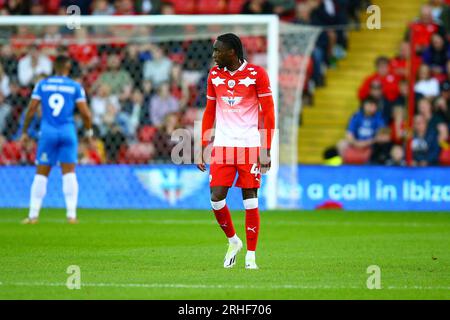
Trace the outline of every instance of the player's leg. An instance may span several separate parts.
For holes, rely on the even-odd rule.
[[[74,128],[67,128],[61,137],[61,145],[59,149],[59,154],[58,158],[61,165],[62,173],[63,177],[62,178],[63,182],[62,187],[66,205],[66,210],[67,218],[69,223],[77,223],[77,212],[76,214],[79,188],[75,171],[75,167],[77,160],[77,150],[78,146],[76,134]]]
[[[233,165],[229,165],[216,160],[218,156],[215,149],[213,150],[212,157],[212,162],[210,168],[210,170],[211,205],[217,221],[227,237],[229,243],[228,250],[225,256],[224,263],[224,268],[229,268],[235,265],[237,253],[242,249],[242,242],[236,234],[229,209],[226,203],[226,198],[229,188],[233,184],[236,174],[236,167]]]
[[[244,206],[246,213],[245,224],[247,244],[246,264],[244,265],[249,269],[257,269],[255,253],[259,234],[260,220],[258,205],[257,191],[260,186],[260,181],[261,177],[260,172],[260,167],[258,160],[259,148],[245,148],[245,163],[238,165],[238,174],[239,176],[236,183],[236,186],[242,188],[242,193]]]
[[[78,194],[79,188],[77,179],[75,171],[75,163],[61,163],[62,172],[63,176],[62,178],[63,182],[63,192],[65,200],[66,206],[66,213],[68,222],[73,224],[78,222],[77,219],[76,209],[77,209]]]
[[[30,195],[30,205],[28,217],[21,222],[25,224],[33,224],[37,223],[42,203],[47,191],[47,187],[48,177],[52,166],[56,163],[57,149],[57,137],[53,132],[49,132],[42,132],[38,144],[36,158],[37,169],[31,186]]]
[[[39,215],[43,200],[46,194],[47,188],[48,176],[51,170],[51,165],[38,165],[31,187],[30,196],[30,204],[28,217],[21,222],[24,224],[36,224],[38,221]]]
[[[259,211],[258,207],[257,188],[250,189],[242,189],[243,201],[245,210],[246,212],[245,223],[247,246],[246,262],[245,267],[249,269],[257,269],[256,260],[256,255],[255,255],[259,233],[260,225],[260,218]]]

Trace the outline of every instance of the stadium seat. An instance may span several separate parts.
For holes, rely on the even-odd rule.
[[[172,1],[168,1],[173,4],[176,14],[195,14],[196,12],[195,0],[170,0]]]
[[[126,154],[127,163],[138,164],[144,164],[148,163],[151,159],[152,158],[154,149],[152,144],[148,143],[134,143],[136,144],[131,144],[128,148]]]
[[[348,147],[344,152],[343,159],[344,157],[344,163],[349,164],[363,164],[367,163],[370,157],[371,153],[371,148],[360,148]]]
[[[147,125],[140,128],[138,134],[138,138],[140,142],[147,143],[152,142],[154,136],[158,130],[158,128],[151,126]]]
[[[243,6],[246,1],[244,0],[232,0],[234,1],[229,1],[228,6],[228,13],[233,14],[239,14],[241,11]]]
[[[20,162],[21,158],[21,149],[18,143],[14,141],[9,141],[4,144],[1,151],[2,157],[6,163],[11,164],[17,164]]]
[[[447,149],[442,149],[439,160],[440,164],[446,166],[450,166],[450,148],[445,148]]]
[[[227,13],[227,1],[221,0],[212,1],[210,0],[198,0],[197,3],[197,8],[196,13],[201,14],[223,14]],[[232,2],[234,1],[229,1]]]

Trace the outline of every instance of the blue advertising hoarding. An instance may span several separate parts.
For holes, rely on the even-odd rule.
[[[331,167],[323,166],[307,166],[301,165],[297,167],[280,167],[278,178],[278,205],[283,208],[302,209],[313,209],[327,201],[337,202],[346,210],[399,210],[450,211],[450,168],[410,168],[388,167],[350,166]],[[80,187],[79,207],[114,209],[124,208],[149,209],[166,208],[209,209],[209,175],[200,171],[193,165],[167,165],[130,166],[126,165],[83,166],[77,167],[77,175]],[[0,207],[28,208],[30,187],[35,171],[35,167],[0,166]],[[64,207],[64,200],[62,195],[60,170],[55,168],[51,174],[44,206],[60,208]],[[231,188],[227,202],[232,209],[243,209],[241,193],[239,189]],[[263,179],[263,187],[260,193],[260,207],[264,210],[267,190]]]

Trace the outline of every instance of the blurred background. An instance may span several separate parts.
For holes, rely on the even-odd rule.
[[[447,167],[450,163],[450,65],[449,60],[450,0],[234,0],[230,1],[194,0],[0,0],[0,18],[33,15],[67,15],[67,8],[77,4],[82,15],[111,17],[137,15],[172,15],[275,14],[281,20],[278,81],[278,109],[280,164],[276,177],[276,203],[268,206],[308,209],[333,207],[349,209],[448,210],[450,206],[450,189]],[[206,80],[211,63],[212,44],[217,34],[232,31],[240,35],[249,61],[267,67],[272,63],[268,58],[267,31],[263,25],[239,25],[244,16],[236,16],[236,25],[231,27],[219,24],[191,25],[95,25],[72,30],[63,25],[46,25],[44,19],[39,26],[13,24],[0,26],[0,175],[3,181],[11,181],[1,187],[0,207],[27,207],[39,128],[39,113],[27,132],[35,140],[23,146],[18,142],[30,93],[36,82],[52,73],[52,61],[57,54],[68,54],[73,60],[72,77],[85,86],[93,116],[95,139],[90,145],[82,139],[82,121],[75,116],[80,135],[79,153],[81,191],[79,204],[83,207],[145,208],[190,207],[208,208],[207,176],[197,172],[194,166],[176,166],[172,164],[171,149],[177,142],[170,139],[176,128],[186,128],[194,134],[194,122],[201,119],[205,103]],[[54,192],[50,192],[45,204],[54,207],[64,207],[58,180],[54,177]],[[373,5],[380,9],[381,28],[370,29],[368,20],[373,13]],[[240,204],[239,194],[232,194],[231,206]],[[262,189],[263,200],[270,191]]]

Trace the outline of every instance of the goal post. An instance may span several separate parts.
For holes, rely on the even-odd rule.
[[[265,192],[266,206],[270,210],[279,207],[279,169],[280,165],[288,166],[295,172],[297,165],[297,134],[298,118],[301,108],[301,98],[305,81],[307,65],[315,42],[320,29],[315,28],[281,23],[277,15],[152,15],[150,16],[3,16],[0,20],[0,45],[8,43],[9,39],[4,34],[2,29],[10,27],[26,27],[42,29],[48,26],[57,26],[66,30],[70,34],[83,27],[125,27],[137,28],[141,26],[154,28],[150,35],[146,29],[142,32],[127,33],[112,40],[107,38],[97,37],[92,43],[102,44],[118,40],[122,43],[136,43],[143,44],[147,41],[158,44],[187,40],[197,41],[214,39],[219,33],[234,32],[240,36],[249,37],[262,37],[264,43],[259,51],[251,55],[256,59],[255,64],[263,64],[267,71],[270,79],[275,106],[276,127],[282,131],[275,133],[272,149],[272,167],[267,176]],[[304,58],[300,63],[287,69],[283,69],[283,63],[287,57],[296,55]],[[192,50],[191,55],[199,55],[193,58],[210,60],[211,53],[207,47],[199,51]],[[45,42],[48,37],[42,30],[36,31],[36,36],[33,41]],[[179,33],[177,27],[194,26],[198,28],[203,28],[201,33],[194,30]],[[189,74],[191,85],[201,80],[200,74]],[[285,74],[295,75],[289,83],[280,80]],[[77,43],[76,39],[60,39],[66,44]],[[282,138],[284,157],[279,154],[280,142]],[[295,178],[292,174],[290,183],[295,184]],[[255,49],[247,47],[243,49],[249,52]],[[186,59],[192,58],[185,53]],[[130,137],[131,141],[136,138]]]

